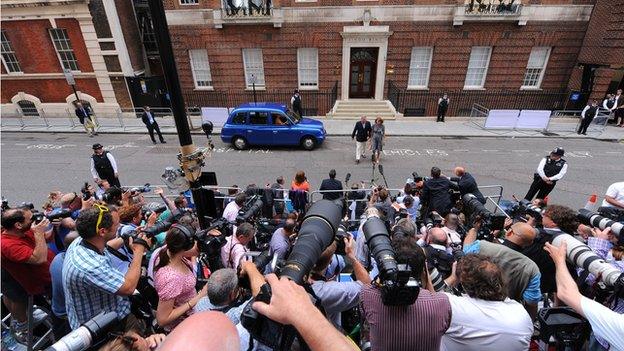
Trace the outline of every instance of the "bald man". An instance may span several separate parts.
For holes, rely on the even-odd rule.
[[[502,244],[516,251],[521,252],[526,248],[532,245],[535,239],[536,235],[536,230],[530,224],[519,222],[512,225],[505,235],[505,238]]]
[[[423,249],[425,253],[429,271],[435,291],[441,291],[454,286],[456,283],[456,275],[452,273],[455,260],[454,256],[450,253],[448,236],[446,232],[440,228],[434,227],[428,231],[424,239],[419,239],[418,243]]]
[[[466,172],[464,167],[456,167],[454,170],[456,177],[451,177],[450,180],[457,183],[462,196],[469,193],[475,195],[478,200],[484,205],[487,201],[478,188],[477,182],[474,178],[470,173]]]

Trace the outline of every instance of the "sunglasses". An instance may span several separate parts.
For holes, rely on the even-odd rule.
[[[99,211],[98,219],[96,225],[96,233],[99,232],[101,222],[102,222],[103,217],[104,213],[109,212],[110,212],[109,208],[105,206],[98,204],[94,204],[94,205]]]

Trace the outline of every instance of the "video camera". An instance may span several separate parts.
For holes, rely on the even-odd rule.
[[[301,285],[304,283],[304,278],[310,271],[322,253],[332,242],[341,221],[342,207],[336,203],[329,200],[321,200],[314,203],[308,211],[304,218],[299,232],[298,239],[279,274],[288,278]],[[259,314],[252,308],[251,302],[245,308],[241,317],[242,324],[254,339],[275,350],[289,350],[297,334],[292,326],[285,326],[275,322]],[[264,284],[255,300],[270,303],[271,291],[269,284]]]
[[[602,230],[610,228],[612,233],[618,238],[618,245],[624,245],[624,227],[624,223],[615,221],[609,218],[601,216],[601,214],[597,213],[584,209],[579,209],[578,213],[577,218],[581,223],[592,227],[593,228],[598,228]]]
[[[141,211],[142,213],[142,217],[147,220],[151,215],[153,213],[161,214],[162,213],[168,209],[168,207],[164,204],[163,204],[156,202],[151,202],[153,203],[146,204],[142,207]]]
[[[194,236],[195,240],[197,241],[199,252],[211,258],[218,257],[221,249],[226,243],[226,238],[233,234],[232,224],[224,218],[217,218],[219,219],[212,220],[207,228],[196,232]],[[221,234],[217,236],[211,235],[208,233],[213,230],[218,230]],[[212,265],[211,268],[215,269]]]
[[[130,191],[131,195],[134,196],[135,196],[141,193],[146,193],[151,191],[151,187],[150,183],[146,183],[143,187],[123,188],[124,191]]]
[[[345,244],[344,239],[349,237],[349,234],[347,230],[348,223],[341,222],[336,232],[334,239],[336,243],[336,249],[335,253],[339,255],[346,255],[346,248]]]
[[[473,227],[480,221],[481,225],[477,233],[477,239],[480,240],[493,241],[492,230],[502,230],[504,227],[504,222],[507,217],[503,214],[495,214],[486,209],[484,205],[472,194],[469,193],[462,196],[463,209],[469,224]]]
[[[254,217],[260,212],[263,206],[263,203],[259,195],[253,195],[248,199],[242,207],[236,219],[237,226],[238,225],[245,222],[251,222]]]
[[[523,199],[513,204],[508,212],[507,212],[509,216],[515,219],[519,219],[526,222],[526,215],[530,216],[534,218],[541,223],[541,219],[544,211],[545,210],[535,205],[528,200]]]
[[[407,264],[399,264],[396,262],[395,255],[385,223],[378,217],[368,217],[363,226],[363,231],[370,251],[378,266],[382,299],[383,304],[389,306],[403,306],[413,304],[417,298],[420,290],[420,284],[413,276],[411,267]]]

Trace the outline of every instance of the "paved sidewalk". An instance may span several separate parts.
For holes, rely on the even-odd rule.
[[[609,126],[602,132],[590,129],[587,136],[577,135],[575,131],[578,120],[570,119],[558,119],[550,123],[547,134],[539,131],[485,130],[476,124],[483,125],[484,119],[475,119],[471,121],[467,118],[457,117],[447,117],[447,123],[435,123],[435,117],[404,118],[399,120],[385,121],[387,136],[416,136],[429,137],[433,136],[448,137],[512,137],[523,138],[527,137],[546,138],[558,137],[569,139],[590,139],[614,141],[624,141],[624,128]],[[84,133],[83,127],[76,122],[72,127],[67,119],[50,118],[46,121],[40,120],[23,121],[24,125],[17,119],[3,117],[0,132],[32,132],[55,133]],[[98,121],[100,125],[99,133],[128,134],[140,134],[147,133],[146,129],[140,119],[124,119],[120,122],[117,118],[100,118]],[[318,118],[324,122],[328,135],[333,136],[351,135],[355,120],[348,120]],[[158,121],[163,134],[177,134],[171,118],[159,118]],[[193,134],[204,134],[199,127],[200,121],[194,118],[192,122]],[[220,126],[215,126],[213,134],[220,134]]]

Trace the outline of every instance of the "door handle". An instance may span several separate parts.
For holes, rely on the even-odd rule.
[[[276,134],[277,134],[278,131],[274,130],[273,133]]]
[[[251,130],[247,130],[248,133],[251,133],[253,131]]]

